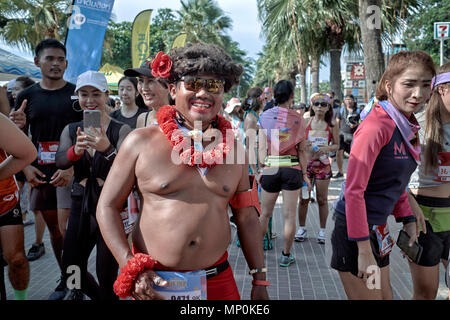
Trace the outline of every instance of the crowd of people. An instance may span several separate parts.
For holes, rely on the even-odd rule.
[[[326,244],[326,225],[331,211],[334,224],[330,242],[332,249],[331,268],[337,270],[348,299],[393,299],[389,276],[389,257],[394,243],[388,230],[387,219],[391,214],[401,224],[408,239],[402,253],[408,258],[414,287],[414,299],[435,299],[439,283],[439,263],[448,268],[450,249],[450,126],[450,62],[437,70],[430,56],[422,51],[400,52],[392,57],[379,83],[374,99],[364,109],[351,94],[345,95],[342,106],[333,92],[315,92],[309,98],[307,104],[295,104],[295,88],[289,80],[280,80],[272,87],[251,87],[242,101],[236,97],[224,102],[224,94],[238,83],[244,69],[217,45],[198,43],[149,56],[140,67],[127,69],[118,84],[118,100],[111,99],[105,75],[91,69],[79,75],[75,84],[65,81],[63,75],[68,64],[65,46],[55,39],[45,39],[35,49],[35,64],[41,69],[42,79],[36,83],[27,77],[18,77],[6,88],[0,88],[0,232],[2,252],[16,299],[26,299],[30,273],[29,263],[44,255],[43,233],[48,227],[52,248],[61,273],[60,281],[48,299],[110,301],[130,297],[137,300],[174,299],[182,295],[191,299],[234,300],[241,299],[228,258],[228,245],[238,245],[244,254],[252,280],[251,299],[269,299],[264,250],[271,250],[277,234],[272,231],[272,218],[277,199],[282,195],[283,247],[278,263],[285,269],[297,261],[292,252],[293,243],[308,240],[306,221],[310,202],[318,202],[320,228],[316,238],[319,244]],[[25,255],[23,226],[28,224],[34,213],[35,242]],[[331,179],[342,181],[341,195],[330,210],[328,193]],[[367,285],[375,265],[379,271],[382,286],[375,289]],[[88,257],[96,247],[96,279],[88,270]],[[67,285],[74,265],[80,276],[78,285]],[[231,243],[231,225],[237,228],[237,243]],[[185,281],[190,285],[177,288],[174,279]],[[420,248],[420,255],[410,255],[413,247]],[[87,122],[88,117],[98,116],[96,122]],[[339,170],[332,174],[333,160]],[[344,157],[349,165],[344,173]]]

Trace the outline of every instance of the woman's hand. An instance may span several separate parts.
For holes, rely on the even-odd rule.
[[[364,240],[366,241],[361,241],[357,242],[358,248],[358,273],[357,277],[367,280],[370,275],[372,275],[367,272],[372,268],[368,268],[372,266],[377,266],[377,263],[373,254],[369,240]]]
[[[110,146],[110,142],[106,135],[106,134],[103,128],[99,131],[93,127],[89,127],[87,131],[81,131],[80,127],[77,130],[77,141],[74,150],[75,154],[80,155],[89,148],[91,148],[97,151],[102,152],[106,150]]]

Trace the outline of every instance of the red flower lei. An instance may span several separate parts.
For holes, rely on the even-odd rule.
[[[190,141],[182,134],[176,122],[176,111],[174,106],[163,106],[158,110],[157,117],[158,124],[163,132],[166,136],[173,147],[173,150],[178,152],[182,151],[180,155],[181,160],[186,164],[190,166],[198,165],[201,168],[211,167],[217,164],[222,164],[226,156],[231,149],[226,143],[227,130],[232,128],[230,123],[218,114],[218,128],[222,135],[222,142],[215,146],[212,150],[202,151],[195,150],[193,145],[187,149],[186,148],[189,144]]]
[[[119,297],[124,299],[131,296],[132,289],[136,279],[141,272],[145,270],[149,270],[153,269],[155,262],[150,255],[140,253],[136,253],[127,263],[121,270],[113,286],[114,291]]]

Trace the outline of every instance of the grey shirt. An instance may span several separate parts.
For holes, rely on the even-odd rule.
[[[415,189],[431,187],[439,186],[447,182],[443,182],[435,181],[438,168],[434,174],[426,174],[425,171],[423,152],[425,149],[425,140],[424,136],[425,132],[425,111],[421,111],[420,113],[415,114],[417,120],[421,128],[419,131],[419,135],[422,147],[422,156],[421,154],[422,161],[415,171],[412,175],[410,180],[409,187],[411,189]],[[450,124],[444,124],[443,148],[444,152],[450,152]]]

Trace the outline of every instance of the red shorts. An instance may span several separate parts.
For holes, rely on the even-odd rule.
[[[231,266],[227,266],[229,267],[217,275],[207,279],[207,300],[240,300],[240,296],[234,277]],[[158,262],[156,262],[153,270],[168,271],[178,271],[182,272],[195,271],[193,270],[176,270],[164,266]],[[226,251],[219,260],[210,267],[206,268],[207,269],[211,268],[222,263],[226,261],[228,257],[228,252]],[[133,245],[133,254],[138,253]]]

